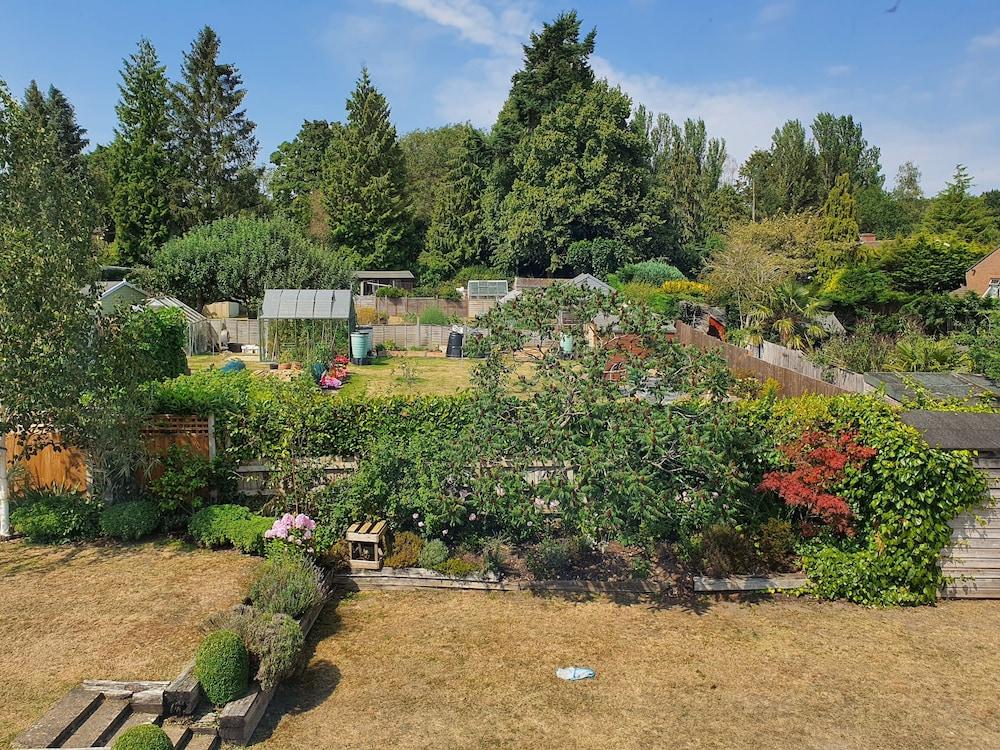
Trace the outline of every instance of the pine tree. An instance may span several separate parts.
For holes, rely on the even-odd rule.
[[[182,69],[182,81],[174,86],[174,112],[175,147],[181,172],[179,183],[179,201],[183,227],[187,228],[257,205],[260,198],[258,187],[261,171],[253,164],[259,147],[254,135],[255,126],[241,106],[246,93],[238,70],[234,65],[218,62],[220,40],[211,27],[205,26],[185,54]]]
[[[952,179],[930,204],[923,218],[922,227],[927,232],[938,234],[946,234],[951,233],[968,242],[994,242],[999,231],[996,222],[981,199],[971,195],[972,178],[968,174],[964,165],[959,164]]]
[[[121,98],[116,108],[119,121],[113,146],[112,164],[111,209],[115,227],[115,244],[120,262],[126,265],[149,264],[155,251],[173,234],[174,224],[170,199],[176,173],[169,151],[171,139],[170,118],[170,86],[153,45],[146,39],[141,39],[136,52],[124,61],[119,87]]]
[[[363,268],[396,269],[405,268],[413,263],[412,221],[405,191],[406,176],[404,159],[386,99],[373,85],[365,67],[347,103],[347,122],[341,137],[333,140],[325,157],[324,170],[324,199],[330,222],[330,243],[343,250]]]
[[[464,126],[464,131],[458,152],[453,156],[446,176],[435,197],[431,220],[426,239],[426,248],[419,259],[422,270],[421,280],[440,281],[448,278],[462,266],[478,264],[486,260],[488,249],[488,235],[484,222],[482,202],[490,160],[490,154],[482,133],[471,126]]]
[[[77,123],[74,108],[62,92],[50,84],[47,95],[43,95],[35,80],[32,80],[26,90],[24,98],[24,112],[28,117],[33,119],[47,129],[51,129],[59,145],[59,153],[67,167],[77,171],[82,170],[82,153],[90,141],[85,137],[86,130]]]

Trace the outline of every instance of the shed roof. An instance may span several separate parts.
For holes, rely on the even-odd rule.
[[[354,277],[360,279],[414,279],[413,273],[406,270],[364,270],[354,272]]]
[[[259,319],[321,319],[346,320],[350,318],[352,302],[351,290],[309,289],[269,289],[265,291]]]
[[[920,410],[904,412],[901,416],[902,421],[916,428],[931,446],[947,450],[974,450],[984,452],[1000,452],[1000,414],[948,412],[939,412]]]
[[[575,286],[583,288],[595,289],[607,293],[613,292],[613,288],[605,282],[589,273],[581,273],[568,282]]]
[[[1000,398],[1000,388],[983,376],[963,373],[939,372],[876,372],[864,374],[865,382],[875,387],[884,386],[887,396],[900,403],[907,397],[913,398],[918,395],[907,385],[907,381],[911,381],[924,389],[932,396],[939,398],[973,398],[987,403]]]

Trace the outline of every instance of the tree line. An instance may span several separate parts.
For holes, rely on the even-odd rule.
[[[86,175],[98,217],[95,234],[105,261],[145,270],[143,280],[196,304],[216,295],[258,298],[262,284],[310,285],[346,282],[352,267],[416,270],[425,288],[451,280],[470,267],[501,275],[593,273],[604,276],[635,262],[663,258],[691,277],[703,271],[737,226],[785,216],[822,215],[824,244],[816,247],[818,266],[833,267],[849,258],[858,232],[873,232],[882,237],[906,236],[917,230],[958,233],[964,240],[987,243],[999,238],[1000,190],[974,196],[964,166],[936,199],[923,196],[918,167],[903,163],[891,189],[886,189],[879,148],[866,141],[861,124],[851,116],[820,112],[807,127],[795,119],[776,128],[769,146],[754,151],[738,169],[731,164],[724,139],[710,136],[702,119],[675,120],[651,111],[594,74],[590,62],[597,39],[571,10],[532,33],[502,109],[489,132],[462,123],[398,135],[388,102],[364,69],[347,101],[345,120],[311,120],[271,155],[267,169],[259,165],[255,126],[242,106],[246,92],[237,66],[221,61],[221,40],[209,26],[201,30],[183,57],[179,78],[172,82],[151,43],[143,38],[122,65],[114,140],[85,154],[87,140],[65,96],[53,86],[46,95],[32,82],[24,96],[24,107],[53,124],[66,159]],[[235,234],[265,237],[253,258],[245,257]],[[257,281],[233,281],[251,268]]]

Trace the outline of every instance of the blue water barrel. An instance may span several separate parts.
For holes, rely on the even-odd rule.
[[[562,352],[565,356],[571,355],[573,351],[573,336],[571,333],[563,332],[560,337],[560,344]]]
[[[368,344],[368,337],[366,333],[359,330],[350,334],[351,358],[353,363],[358,364],[364,364],[366,360],[369,349]]]

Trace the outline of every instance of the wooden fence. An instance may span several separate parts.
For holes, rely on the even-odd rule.
[[[374,295],[359,295],[354,297],[356,310],[367,309],[374,309],[377,315],[385,317],[404,317],[411,314],[418,315],[428,309],[435,308],[440,309],[446,316],[467,317],[467,306],[465,301],[457,301],[431,297],[412,297],[406,296],[397,298],[383,297],[378,297]]]
[[[371,326],[373,337],[373,344],[383,344],[391,341],[396,350],[416,347],[422,347],[434,350],[447,345],[448,338],[452,330],[452,326],[424,325],[418,324],[411,325],[377,325]]]
[[[43,441],[47,444],[25,461],[21,460],[23,443],[15,436],[9,433],[5,439],[8,467],[14,474],[15,489],[22,489],[26,484],[38,487],[58,487],[85,492],[91,484],[85,454],[76,448],[65,446],[58,435]],[[214,458],[217,450],[213,417],[157,415],[140,431],[147,454],[154,459],[166,455],[171,446],[182,446],[208,458]],[[162,469],[154,460],[148,470],[137,473],[137,479],[141,485],[162,474]]]
[[[848,389],[760,359],[747,350],[725,342],[701,332],[678,320],[676,326],[677,330],[676,341],[682,344],[694,346],[704,351],[714,351],[724,358],[732,371],[741,374],[745,373],[762,380],[772,379],[780,385],[782,396],[791,397],[808,394],[833,395],[849,392]]]

